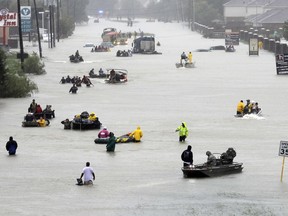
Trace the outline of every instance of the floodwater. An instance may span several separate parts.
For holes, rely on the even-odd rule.
[[[280,140],[287,140],[288,99],[287,76],[277,76],[273,54],[261,50],[259,56],[248,56],[248,44],[241,43],[233,54],[222,51],[204,52],[193,52],[196,49],[225,44],[223,39],[204,39],[199,34],[189,31],[182,23],[149,23],[139,19],[131,28],[124,23],[102,20],[95,24],[92,19],[87,25],[77,26],[75,33],[69,39],[61,40],[54,49],[48,49],[48,43],[42,44],[47,74],[30,78],[38,84],[39,92],[22,99],[1,99],[0,106],[1,125],[0,174],[0,215],[10,216],[91,215],[156,215],[287,215],[288,175],[285,169],[282,184],[280,180],[282,157],[278,156]],[[101,31],[107,27],[115,27],[123,32],[128,31],[142,31],[156,34],[156,41],[160,41],[161,46],[156,49],[164,55],[135,55],[130,58],[115,57],[116,51],[130,48],[131,46],[114,47],[109,53],[91,53],[89,48],[83,48],[85,43],[101,44]],[[206,161],[205,151],[220,153],[233,146],[237,152],[235,161],[244,163],[243,173],[214,178],[196,179],[187,179],[182,176],[180,155],[188,144],[192,145],[195,164]],[[134,130],[139,124],[144,134],[142,143],[117,145],[114,153],[110,154],[105,151],[105,145],[94,144],[98,131],[80,131],[64,130],[61,121],[85,110],[96,113],[103,125],[118,136]],[[92,79],[93,88],[81,87],[76,95],[69,94],[70,85],[58,84],[62,76],[86,76],[92,67],[97,71],[101,68],[123,68],[128,70],[128,82],[121,85],[104,84],[103,80]],[[44,107],[50,103],[55,110],[56,117],[47,128],[22,128],[21,122],[33,98]],[[241,100],[251,99],[258,102],[263,111],[263,118],[234,119],[237,103]],[[90,161],[97,177],[93,186],[75,186],[76,178],[79,178],[86,161]],[[174,66],[183,51],[187,52],[192,51],[196,69],[178,69]],[[178,143],[178,134],[174,132],[183,120],[188,124],[189,134],[186,143]],[[13,136],[19,146],[16,156],[10,158],[4,148],[9,136]],[[86,62],[78,64],[70,63],[67,58],[78,49]],[[38,51],[31,44],[26,44],[25,48],[27,52]]]

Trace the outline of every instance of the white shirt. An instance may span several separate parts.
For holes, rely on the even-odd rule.
[[[91,167],[85,167],[84,169],[83,167],[84,181],[85,182],[92,180],[91,181],[93,180],[93,173],[92,175],[93,171],[93,168]]]

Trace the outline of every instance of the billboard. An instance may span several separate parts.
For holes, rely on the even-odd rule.
[[[0,27],[17,27],[18,25],[18,13],[13,12],[9,12],[8,9],[1,9],[0,12]]]

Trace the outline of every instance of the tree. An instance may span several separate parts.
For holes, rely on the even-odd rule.
[[[288,40],[288,21],[285,21],[283,27],[283,37],[286,39],[284,40]]]
[[[20,64],[18,60],[14,58],[7,58],[6,54],[5,53],[1,48],[0,51],[0,96],[1,98],[10,97],[24,97],[28,96],[31,92],[36,91],[38,90],[37,85],[28,79],[21,69]]]

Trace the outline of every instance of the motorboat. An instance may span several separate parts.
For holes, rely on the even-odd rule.
[[[243,163],[240,163],[234,162],[230,164],[221,164],[214,166],[206,166],[208,165],[204,163],[204,164],[193,165],[182,167],[182,170],[184,177],[191,178],[211,177],[213,177],[225,175],[230,174],[239,173],[242,171],[243,167]]]

